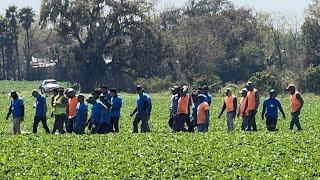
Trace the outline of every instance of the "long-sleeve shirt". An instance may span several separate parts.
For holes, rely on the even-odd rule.
[[[149,115],[151,114],[152,106],[152,102],[150,96],[145,93],[144,93],[140,95],[138,95],[137,100],[137,116],[145,115]]]
[[[119,96],[115,96],[117,97],[113,97],[111,100],[111,117],[116,117],[116,118],[120,117],[121,113],[122,103],[122,98]]]

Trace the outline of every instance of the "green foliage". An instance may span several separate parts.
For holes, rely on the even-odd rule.
[[[209,77],[203,77],[195,78],[193,84],[193,88],[196,89],[199,87],[204,87],[202,86],[207,85],[209,87],[210,91],[216,93],[214,92],[218,92],[221,88],[222,86],[222,82],[219,76],[215,75],[213,75]]]
[[[305,74],[306,78],[305,77],[304,87],[306,91],[311,92],[315,92],[316,94],[320,94],[320,66],[318,66],[310,65],[306,70]]]
[[[254,82],[256,87],[258,87],[261,92],[267,93],[272,89],[274,89],[278,91],[278,92],[282,92],[282,87],[280,82],[280,78],[278,77],[276,77],[269,72],[265,72],[265,71],[263,72],[259,72],[255,73],[255,75],[250,78],[250,81]]]
[[[320,131],[319,110],[319,98],[311,95],[303,95],[305,103],[301,116],[301,121],[304,128],[302,132],[292,131],[288,129],[290,119],[289,106],[289,97],[281,98],[282,104],[287,115],[288,119],[284,120],[279,120],[278,125],[279,131],[272,133],[266,131],[264,123],[257,114],[258,133],[240,132],[241,119],[235,120],[236,130],[233,134],[227,132],[225,119],[217,119],[219,109],[223,102],[223,98],[214,98],[213,104],[210,110],[211,124],[209,132],[205,134],[171,133],[166,121],[169,113],[170,97],[169,93],[151,94],[154,103],[154,107],[150,123],[153,133],[145,134],[131,134],[132,120],[129,116],[135,105],[136,95],[121,93],[124,103],[120,124],[120,134],[94,135],[47,135],[40,124],[39,128],[39,135],[25,135],[17,136],[11,135],[11,121],[2,120],[0,126],[0,179],[26,179],[30,178],[57,179],[186,179],[303,179],[313,179],[320,176],[319,163],[320,159],[318,147],[320,143],[319,135]],[[31,131],[34,112],[33,107],[34,99],[30,97],[30,92],[21,93],[25,101],[26,109],[26,117],[22,127],[24,131]],[[0,95],[0,115],[4,117],[10,100],[8,96]],[[29,89],[37,83],[26,83],[18,90]],[[53,119],[48,118],[49,126],[52,129]],[[11,83],[12,86],[17,87],[19,83]]]
[[[139,79],[137,80],[137,84],[139,84],[143,86],[148,92],[155,92],[168,91],[173,85],[173,81],[171,77],[170,76],[166,76],[164,79],[156,77],[151,79]]]

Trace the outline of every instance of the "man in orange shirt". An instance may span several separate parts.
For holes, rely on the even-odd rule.
[[[203,132],[203,133],[208,131],[207,125],[209,121],[209,104],[205,101],[207,101],[207,97],[205,95],[201,94],[198,97],[199,104],[197,108],[197,122],[198,132]]]
[[[74,131],[74,127],[76,119],[75,118],[77,111],[77,107],[78,101],[77,99],[75,90],[73,88],[69,88],[67,92],[67,96],[69,100],[67,108],[68,117],[66,129],[68,133],[72,133]]]
[[[178,118],[178,132],[184,132],[188,131],[185,128],[185,124],[187,121],[189,117],[190,111],[190,107],[192,104],[191,97],[189,93],[188,95],[188,88],[187,86],[183,86],[182,90],[181,95],[178,101],[178,106],[177,110]]]
[[[290,99],[291,105],[291,110],[292,120],[290,124],[290,130],[293,130],[294,124],[298,129],[300,132],[302,129],[299,118],[299,116],[301,112],[301,110],[304,104],[304,100],[302,99],[301,95],[296,89],[294,84],[290,84],[287,89],[287,90],[291,95]]]
[[[229,88],[227,88],[225,92],[226,94],[225,100],[220,114],[219,116],[219,120],[226,109],[227,111],[227,128],[229,132],[233,131],[234,129],[234,120],[236,115],[237,109],[237,99],[235,95],[233,95],[232,90]]]
[[[245,131],[246,129],[247,131],[248,123],[248,119],[249,113],[247,109],[247,94],[248,90],[245,88],[243,89],[239,92],[241,95],[242,96],[240,100],[239,108],[238,112],[237,117],[242,117],[242,123],[241,130]]]
[[[256,123],[256,119],[255,118],[258,108],[260,104],[259,97],[259,93],[257,89],[255,88],[253,83],[249,81],[246,86],[247,90],[248,88],[247,99],[247,107],[249,114],[248,122],[248,126],[247,131],[252,131],[250,130],[257,131]]]

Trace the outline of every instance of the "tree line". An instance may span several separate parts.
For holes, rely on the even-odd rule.
[[[89,90],[97,84],[111,84],[125,91],[136,83],[141,83],[148,89],[155,91],[166,89],[173,84],[189,84],[195,87],[206,84],[213,90],[217,90],[226,83],[232,83],[239,84],[249,79],[257,83],[261,90],[267,91],[271,87],[281,91],[288,84],[294,82],[304,91],[318,93],[320,77],[320,10],[320,0],[313,0],[306,11],[306,16],[301,27],[299,23],[281,16],[257,12],[245,7],[237,7],[229,0],[193,0],[181,8],[169,8],[159,12],[155,10],[154,5],[148,1],[108,0],[42,0],[40,14],[36,15],[32,8],[18,8],[14,6],[8,7],[5,15],[0,16],[0,32],[1,66],[0,78],[15,80],[38,80],[48,76],[61,80],[76,82],[80,84],[83,91]],[[37,67],[31,66],[32,57],[56,63],[54,67]]]

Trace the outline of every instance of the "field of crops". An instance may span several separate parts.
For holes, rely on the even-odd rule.
[[[211,124],[210,131],[206,134],[171,133],[167,125],[167,120],[170,94],[152,94],[154,105],[151,121],[152,134],[131,134],[132,120],[128,114],[134,108],[135,95],[121,93],[124,104],[122,116],[120,121],[121,127],[119,134],[77,136],[73,135],[45,135],[40,123],[38,135],[25,135],[17,136],[11,135],[11,121],[4,121],[10,99],[6,93],[15,88],[20,92],[25,101],[27,113],[23,127],[23,131],[31,131],[34,110],[31,108],[35,100],[31,98],[30,90],[36,88],[38,83],[25,83],[0,82],[3,93],[0,97],[0,179],[89,179],[163,179],[174,178],[188,179],[192,178],[197,179],[277,179],[316,179],[320,178],[320,135],[319,106],[320,98],[310,95],[304,95],[306,104],[302,114],[301,120],[304,130],[300,132],[288,130],[289,121],[288,96],[281,97],[288,119],[279,121],[279,132],[271,133],[266,131],[259,115],[257,120],[259,131],[254,133],[240,132],[240,120],[236,120],[237,130],[233,133],[227,133],[225,119],[217,119],[223,99],[215,96],[211,114]],[[52,129],[53,119],[48,119],[49,125]]]

